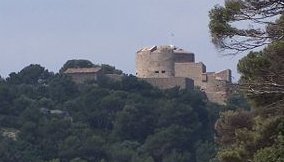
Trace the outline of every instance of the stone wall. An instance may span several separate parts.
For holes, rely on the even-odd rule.
[[[231,70],[229,69],[228,69],[218,72],[215,73],[216,77],[216,79],[221,80],[225,80],[229,82],[232,82],[231,77]]]
[[[162,78],[173,77],[174,75],[174,60],[173,49],[168,46],[162,47],[152,46],[154,47],[149,48],[145,48],[138,51],[136,57],[136,76],[140,78]]]
[[[71,77],[72,80],[76,83],[83,83],[87,81],[95,80],[96,81],[101,74],[102,76],[102,69],[99,67],[92,67],[90,68],[69,68],[64,71],[64,74]]]
[[[75,73],[71,74],[66,74],[71,77],[74,82],[79,84],[83,83],[87,81],[92,81],[92,80],[96,81],[98,77],[98,74],[96,73]]]
[[[154,46],[150,48],[143,48],[137,52],[136,61],[136,76],[145,80],[151,84],[162,89],[172,88],[173,87],[178,86],[182,88],[186,88],[188,83],[190,85],[189,87],[197,86],[201,88],[206,94],[209,100],[220,104],[224,104],[227,98],[228,94],[228,87],[231,82],[231,72],[229,69],[218,72],[206,72],[206,66],[201,62],[195,64],[195,59],[194,54],[186,51],[182,49],[177,48],[173,46]],[[186,78],[190,80],[190,82],[186,81]]]
[[[227,101],[228,93],[229,93],[228,88],[230,84],[231,83],[225,80],[220,80],[216,79],[216,73],[212,72],[208,72],[210,73],[206,73],[207,79],[207,80],[202,82],[201,86],[201,90],[205,92],[208,99],[212,102],[218,103],[221,104],[225,104],[226,99]]]
[[[123,79],[124,75],[118,74],[105,74],[103,75],[110,79],[114,81],[121,81]]]
[[[174,50],[174,62],[177,63],[193,62],[195,62],[195,57],[193,53],[188,52],[181,50]]]
[[[186,77],[190,78],[194,80],[195,86],[201,86],[202,80],[202,74],[206,72],[206,66],[202,63],[193,63],[189,62],[191,63],[175,63],[175,76],[178,77]]]
[[[194,81],[191,79],[183,77],[175,77],[171,78],[144,78],[142,79],[149,83],[155,87],[156,87],[160,89],[168,89],[176,87],[180,87],[182,89],[193,89],[194,87]]]

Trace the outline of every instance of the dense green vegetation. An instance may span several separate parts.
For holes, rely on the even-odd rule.
[[[283,4],[282,0],[226,0],[224,6],[217,6],[210,11],[210,28],[214,44],[220,49],[233,54],[250,50],[266,45],[263,50],[250,52],[244,58],[239,61],[238,68],[241,78],[226,106],[222,106],[207,102],[203,95],[198,89],[191,91],[175,88],[163,91],[155,88],[133,76],[124,75],[121,81],[113,81],[106,78],[101,78],[97,81],[76,85],[62,72],[71,67],[94,67],[101,66],[104,74],[122,74],[122,72],[109,65],[96,65],[87,60],[70,60],[63,66],[57,75],[38,65],[31,65],[26,67],[18,73],[11,73],[7,79],[0,78],[0,161],[11,162],[88,162],[232,162],[284,162],[284,47],[284,27]],[[238,22],[248,22],[248,28],[238,26]]]
[[[221,147],[218,155],[221,162],[241,162],[245,161],[262,162],[268,161],[271,162],[282,162],[284,159],[284,113],[283,106],[284,94],[282,89],[284,81],[283,72],[284,58],[283,54],[284,48],[284,42],[276,42],[259,52],[252,52],[239,61],[238,68],[242,76],[240,80],[240,89],[245,92],[251,103],[252,111],[247,111],[241,110],[222,112],[216,126],[218,137],[217,139]],[[242,108],[246,108],[244,104]]]
[[[125,75],[121,81],[114,81],[103,78],[98,81],[77,85],[62,73],[55,74],[38,65],[29,65],[17,73],[11,73],[9,77],[0,81],[0,126],[2,135],[0,137],[0,161],[11,162],[42,162],[83,162],[87,161],[94,162],[184,162],[207,162],[214,157],[216,148],[213,142],[214,133],[213,128],[220,106],[206,102],[203,94],[199,90],[189,91],[176,88],[164,91],[159,90],[133,76]],[[112,66],[104,66],[111,70],[105,71],[117,73]],[[16,134],[15,138],[3,134],[7,132]],[[69,61],[63,67],[75,65]]]
[[[222,113],[216,124],[217,138],[220,148],[218,152],[218,159],[222,162],[284,162],[284,38],[284,5],[283,0],[226,0],[224,6],[217,6],[210,11],[210,28],[214,44],[220,49],[234,54],[266,45],[265,48],[259,51],[252,51],[246,56],[239,61],[238,67],[241,77],[238,87],[250,101],[250,111],[244,104],[242,109],[231,110]],[[241,27],[236,24],[242,23]],[[246,22],[248,26],[245,26]]]
[[[273,42],[283,40],[284,32],[284,18],[283,14],[284,8],[283,0],[224,0],[224,6],[217,5],[209,12],[210,22],[209,26],[211,33],[212,41],[220,50],[225,50],[227,54],[237,54],[238,52],[242,52],[258,48],[264,46]]]

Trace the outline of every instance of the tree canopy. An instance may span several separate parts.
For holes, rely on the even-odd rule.
[[[224,50],[232,54],[257,48],[270,43],[276,40],[284,40],[284,2],[281,0],[225,0],[225,6],[216,6],[210,11],[209,15],[210,19],[210,23],[209,27],[211,32],[212,40],[213,42],[219,49]]]
[[[0,161],[11,162],[17,161],[22,162],[28,161],[35,162],[70,162],[104,162],[170,162],[174,161],[185,162],[207,162],[214,157],[217,148],[213,143],[214,138],[213,125],[217,116],[217,112],[223,107],[205,102],[205,98],[199,90],[188,91],[175,88],[163,91],[155,88],[131,75],[124,75],[121,81],[116,81],[109,79],[104,79],[77,85],[68,77],[60,73],[53,74],[40,65],[29,65],[17,73],[11,73],[9,77],[0,82]],[[109,66],[107,71],[116,69]]]
[[[220,117],[215,126],[217,133],[217,138],[220,148],[217,155],[218,159],[222,162],[244,162],[248,161],[257,162],[267,161],[272,162],[280,162],[284,160],[283,148],[284,126],[283,128],[284,118],[284,110],[283,112],[284,100],[284,38],[284,2],[281,0],[226,0],[224,6],[217,6],[210,11],[210,28],[213,42],[218,48],[227,52],[235,54],[239,52],[250,52],[238,62],[238,70],[241,75],[237,88],[248,98],[251,104],[249,110],[242,107],[221,113]],[[260,50],[258,51],[249,51],[251,50]]]

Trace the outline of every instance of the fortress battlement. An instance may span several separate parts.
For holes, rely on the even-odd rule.
[[[224,70],[217,72],[207,72],[206,67],[202,62],[195,62],[195,57],[194,53],[185,50],[171,45],[164,45],[158,46],[147,47],[139,49],[136,53],[136,75],[137,77],[146,81],[152,85],[161,89],[168,89],[176,87],[180,87],[182,89],[193,89],[194,87],[198,87],[205,93],[207,97],[211,102],[215,102],[220,104],[224,104],[229,94],[228,90],[231,83],[231,70],[229,69]],[[91,80],[97,80],[101,75],[106,76],[114,80],[120,80],[123,75],[109,74],[103,74],[101,67],[95,67],[93,68],[68,68],[64,73],[70,76],[73,80],[75,82],[79,84]]]
[[[204,91],[210,101],[222,104],[224,104],[228,96],[228,87],[231,82],[231,70],[229,69],[223,70],[219,72],[206,72],[206,66],[201,62],[196,63],[194,53],[186,51],[183,49],[170,45],[163,45],[161,46],[155,46],[143,48],[138,50],[136,54],[136,76],[142,79],[159,88],[164,89],[172,88],[178,86],[182,88],[186,88],[190,89],[194,86],[185,86],[190,84],[184,84],[189,82],[182,81],[176,78],[185,78],[188,80],[192,80],[193,85],[199,87],[203,91]]]

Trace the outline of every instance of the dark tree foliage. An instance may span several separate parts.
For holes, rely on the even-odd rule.
[[[31,64],[20,71],[21,72],[15,73],[11,73],[7,79],[7,81],[11,84],[30,84],[34,85],[39,83],[43,83],[46,82],[47,79],[53,75],[53,73],[48,72],[45,68],[39,65],[35,64]]]
[[[104,74],[116,74],[120,75],[124,73],[122,71],[117,69],[113,66],[108,65],[106,64],[102,64],[101,67]]]
[[[278,140],[283,138],[284,126],[283,128],[284,116],[283,106],[284,94],[283,60],[284,62],[283,52],[284,46],[283,41],[276,41],[267,46],[265,49],[259,52],[251,52],[245,57],[239,61],[238,68],[239,72],[242,74],[238,86],[243,93],[245,94],[252,104],[251,107],[252,112],[244,112],[239,110],[240,108],[245,110],[245,107],[240,107],[236,112],[230,111],[222,114],[216,125],[218,136],[222,149],[219,151],[218,156],[221,162],[229,162],[234,161],[239,162],[248,161],[252,161],[256,162],[260,161],[261,157],[271,162],[279,162],[279,159],[284,159],[283,154],[280,154],[282,146],[281,142]]]
[[[283,56],[284,48],[284,41],[277,41],[279,42],[274,42],[262,51],[258,52],[251,52],[245,57],[239,61],[238,68],[239,72],[242,73],[239,86],[241,90],[245,91],[249,98],[253,100],[255,105],[259,107],[260,106],[278,105],[281,104],[284,98],[284,54]],[[269,98],[269,100],[266,99]]]
[[[209,27],[211,32],[212,38],[213,43],[221,50],[225,50],[232,54],[236,54],[236,53],[249,50],[266,45],[272,41],[283,40],[284,32],[284,28],[283,24],[284,16],[283,17],[284,9],[284,2],[281,0],[225,0],[225,6],[216,6],[211,10],[209,15],[210,19],[210,23]]]
[[[259,51],[252,51],[246,56],[239,61],[238,70],[242,76],[236,87],[249,99],[251,110],[250,112],[244,111],[246,104],[226,112],[222,113],[216,125],[217,139],[221,147],[218,153],[218,157],[221,162],[243,162],[248,161],[259,162],[263,161],[276,162],[283,161],[284,157],[282,153],[283,145],[284,127],[283,129],[284,115],[283,107],[284,103],[284,54],[283,56],[284,46],[283,40],[284,32],[284,4],[283,0],[226,0],[224,6],[217,6],[210,11],[210,27],[213,43],[220,49],[234,54],[254,49],[261,49],[257,47],[265,47]]]
[[[226,102],[226,109],[229,110],[236,110],[240,109],[247,110],[247,111],[251,110],[251,106],[246,96],[243,91],[237,90],[239,91],[232,92],[229,96]]]
[[[147,83],[139,80],[135,77],[125,75],[121,81],[116,81],[105,78],[93,82],[77,85],[64,75],[51,73],[39,65],[31,65],[26,67],[18,73],[11,73],[8,78],[0,81],[0,161],[11,162],[24,162],[28,161],[35,162],[67,162],[71,161],[109,162],[167,162],[176,161],[185,162],[189,161],[196,162],[206,162],[214,156],[214,152],[212,125],[216,117],[208,105],[200,92],[175,89],[164,91],[154,88]],[[70,62],[64,68],[75,65],[94,66],[87,61]],[[107,67],[106,73],[112,73],[115,69]],[[210,144],[210,148],[204,148]]]

